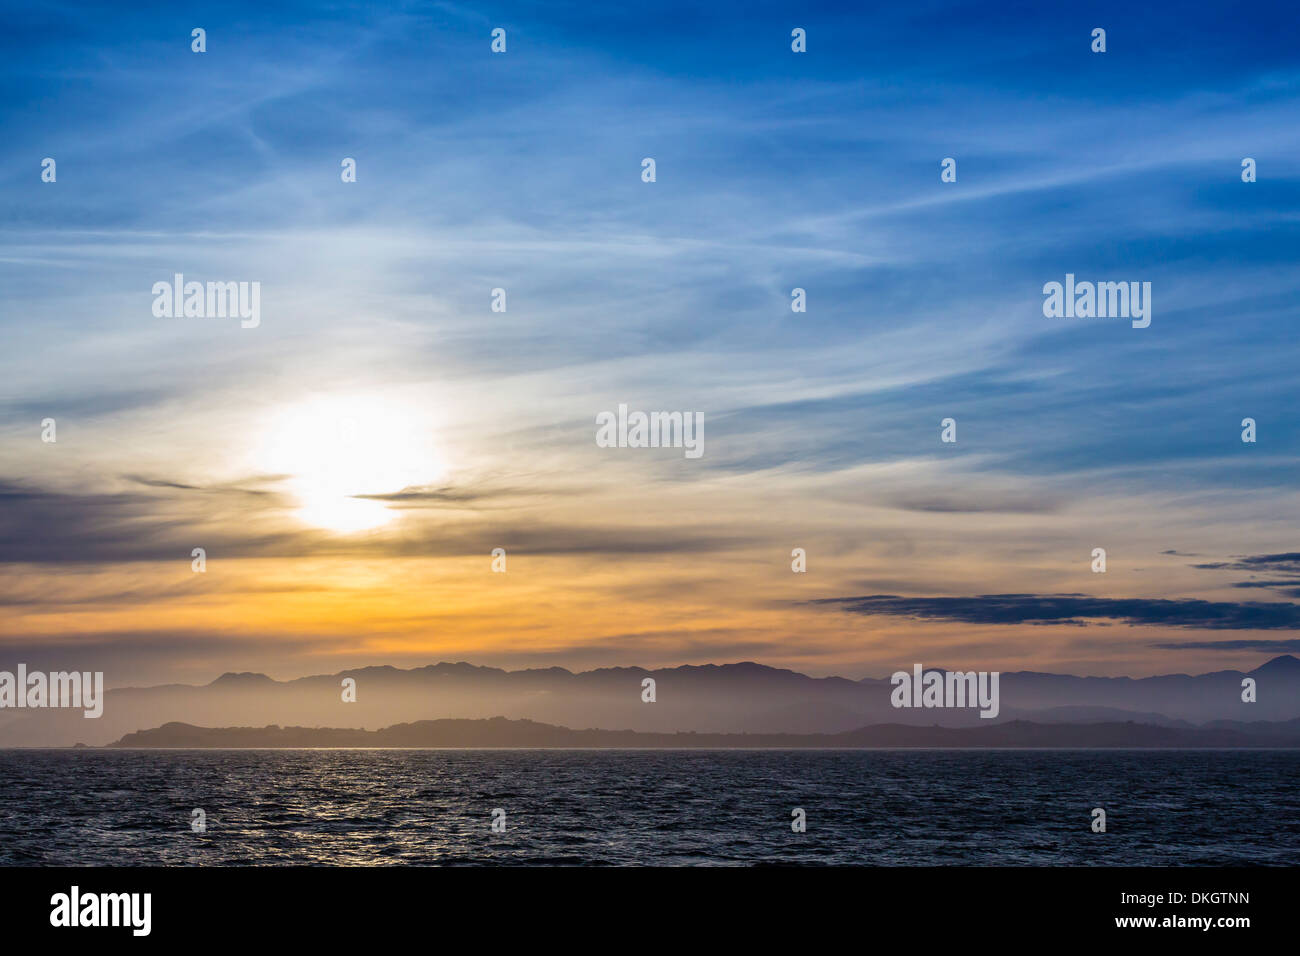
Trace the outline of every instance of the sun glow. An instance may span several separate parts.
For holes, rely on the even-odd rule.
[[[274,418],[266,433],[257,457],[260,467],[288,477],[288,489],[299,504],[295,514],[304,523],[342,533],[362,531],[386,524],[398,514],[387,501],[365,496],[389,495],[411,487],[427,485],[438,480],[444,470],[432,442],[432,424],[422,409],[413,404],[369,395],[321,396],[290,407]]]

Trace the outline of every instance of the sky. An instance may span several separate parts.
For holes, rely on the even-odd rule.
[[[109,686],[204,680],[246,669],[284,678],[379,663],[411,667],[448,659],[506,667],[666,666],[751,660],[819,675],[881,676],[917,661],[936,666],[1134,676],[1251,667],[1300,647],[1296,257],[1300,244],[1297,13],[1288,5],[970,4],[925,1],[903,5],[265,4],[10,7],[0,54],[0,667],[103,669]],[[1064,278],[1151,283],[1151,322],[1044,316],[1044,285]],[[599,447],[596,416],[618,409],[700,412],[704,450]],[[190,282],[260,282],[260,319],[155,316],[153,285],[180,273]]]

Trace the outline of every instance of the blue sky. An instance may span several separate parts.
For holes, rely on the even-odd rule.
[[[520,533],[534,553],[571,553],[650,513],[667,541],[630,550],[718,551],[703,581],[732,576],[686,617],[722,617],[696,642],[668,639],[687,625],[667,618],[639,638],[596,625],[577,635],[488,645],[478,622],[438,621],[466,637],[395,641],[355,645],[359,657],[477,652],[495,662],[680,663],[737,650],[811,670],[892,669],[895,617],[865,642],[851,615],[807,621],[804,601],[870,595],[1098,592],[1065,571],[1103,538],[1122,559],[1105,583],[1126,597],[1232,599],[1233,578],[1158,556],[1175,549],[1222,561],[1296,550],[1296,306],[1300,197],[1295,10],[1286,6],[918,3],[904,6],[668,5],[599,8],[580,5],[76,6],[12,10],[0,48],[0,283],[0,437],[6,486],[50,496],[60,541],[89,530],[159,540],[129,564],[139,610],[165,604],[146,559],[163,560],[177,526],[202,526],[242,557],[404,550],[392,542],[327,539],[261,502],[280,499],[253,433],[309,394],[385,395],[388,412],[437,437],[439,473],[415,484],[477,495],[529,489],[500,533]],[[709,451],[689,467],[671,456],[593,459],[591,416],[618,405],[704,411]],[[193,279],[262,282],[262,327],[153,319],[149,288],[178,271]],[[1041,286],[1065,276],[1152,282],[1153,323],[1140,331],[1121,319],[1045,319]],[[1071,636],[1044,665],[1161,671],[1149,622],[1091,643]],[[758,602],[746,576],[762,551],[787,564],[792,537],[817,541],[836,573]],[[29,582],[72,574],[15,518],[0,529],[2,553]],[[1044,653],[1033,636],[933,634],[935,645],[996,663]],[[25,592],[15,649],[45,647],[70,625]],[[237,519],[207,496],[156,497],[166,485],[265,491],[256,513]],[[612,601],[678,592],[659,569],[629,567]],[[59,419],[58,458],[33,439],[46,415]],[[201,627],[194,648],[234,641],[227,622]],[[462,530],[437,536],[478,555],[492,546]],[[567,512],[554,502],[580,486],[597,508]],[[353,652],[313,631],[307,657]],[[451,518],[403,513],[403,533],[426,541],[423,521]],[[939,420],[957,418],[959,442],[939,445]],[[508,313],[487,310],[492,287],[508,289]],[[808,53],[790,52],[791,28],[807,29]],[[357,159],[358,182],[340,183],[341,158]],[[807,289],[808,313],[790,312],[791,288]],[[942,158],[957,158],[958,182],[940,183]],[[58,160],[58,183],[39,181],[44,156]],[[1258,443],[1240,442],[1242,417],[1258,421]],[[507,29],[507,53],[489,52],[492,28]],[[190,52],[191,28],[207,29],[207,53]],[[1090,52],[1092,28],[1107,29],[1107,53]],[[1207,650],[1198,663],[1255,666]],[[1258,182],[1241,182],[1242,157],[1258,161]],[[78,648],[108,625],[82,620]],[[454,516],[467,528],[496,525],[477,513]],[[645,156],[657,160],[656,183],[639,178]],[[127,573],[110,547],[103,574]],[[166,665],[202,669],[199,653]],[[788,633],[818,633],[791,651]]]

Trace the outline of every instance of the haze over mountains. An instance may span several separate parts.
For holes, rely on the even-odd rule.
[[[280,682],[260,674],[226,674],[204,686],[170,685],[108,690],[101,719],[84,719],[80,710],[0,710],[0,746],[106,745],[132,732],[176,722],[214,728],[278,725],[284,727],[376,729],[435,719],[525,719],[564,727],[651,732],[834,734],[878,724],[960,727],[1023,720],[1045,723],[1137,722],[1175,728],[1223,720],[1242,722],[1285,721],[1300,718],[1300,659],[1284,654],[1252,670],[1130,679],[1004,671],[1000,681],[1001,710],[997,720],[980,719],[977,709],[893,708],[889,679],[816,678],[751,662],[658,669],[614,668],[575,673],[559,668],[513,671],[446,662],[407,670],[377,666]],[[1245,675],[1257,680],[1257,703],[1242,703],[1240,686]],[[657,701],[645,704],[640,697],[645,676],[656,680]],[[356,680],[356,703],[342,702],[342,682],[347,676]]]

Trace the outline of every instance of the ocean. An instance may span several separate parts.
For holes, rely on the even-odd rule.
[[[835,864],[840,865],[1297,865],[1300,858],[1300,751],[930,750],[818,751],[538,750],[0,750],[0,865],[637,865]],[[1106,811],[1106,833],[1092,832],[1092,810]],[[806,832],[792,831],[795,808],[804,810]],[[203,810],[204,832],[192,830],[193,810]]]

